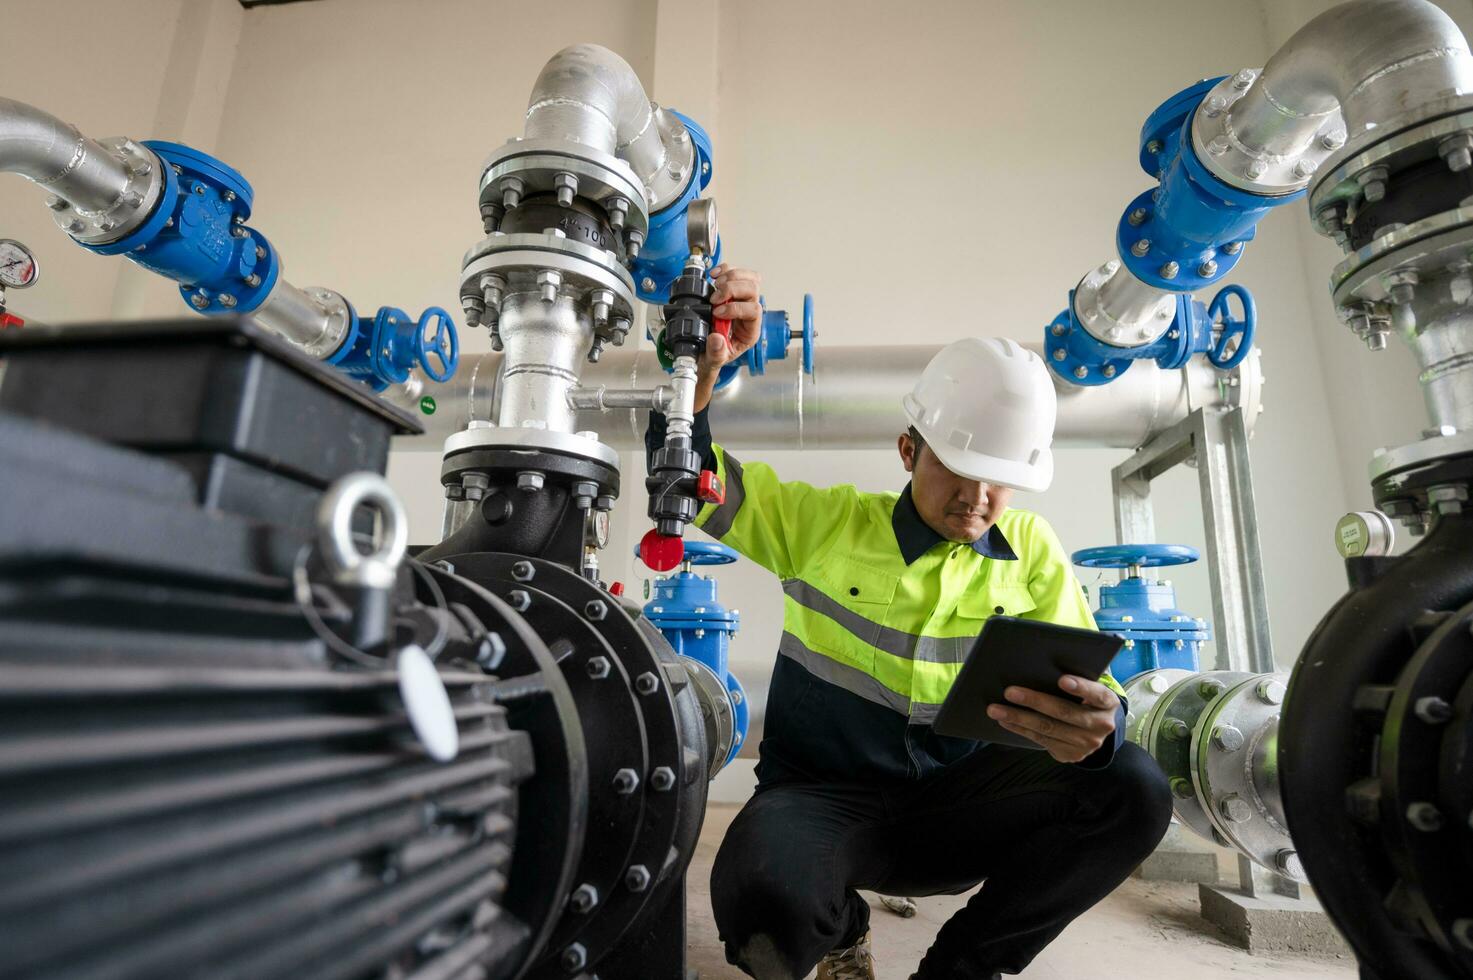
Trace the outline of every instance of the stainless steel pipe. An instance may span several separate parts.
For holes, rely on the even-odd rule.
[[[73,126],[33,106],[0,97],[0,171],[18,173],[44,187],[76,207],[86,211],[104,211],[114,206],[127,190],[130,176],[126,163],[95,141],[84,136]]]
[[[651,103],[634,69],[616,53],[599,45],[581,44],[562,49],[547,62],[534,85],[526,115],[525,138],[568,140],[614,154],[627,162],[650,192],[649,209],[655,211],[677,197],[692,171],[693,146],[682,124],[665,110]]]
[[[770,363],[765,376],[740,375],[714,398],[721,443],[735,450],[798,449],[835,450],[889,448],[906,424],[900,400],[940,346],[827,347],[820,352],[816,378],[803,376],[795,359]],[[1244,407],[1250,428],[1259,412],[1262,376],[1256,351],[1236,370],[1226,375],[1197,360],[1183,370],[1166,371],[1149,362],[1138,362],[1108,386],[1060,388],[1055,446],[1136,448],[1198,407]],[[421,417],[427,434],[396,439],[395,449],[441,452],[445,438],[476,420],[497,418],[498,384],[502,354],[467,357],[454,379],[444,385],[426,383],[421,394],[432,395],[439,407],[434,415]],[[584,367],[582,383],[587,387],[649,388],[669,382],[651,350],[610,352],[597,364]],[[604,442],[618,449],[642,448],[646,414],[641,409],[605,412],[581,411],[576,416],[576,429],[597,431]],[[405,396],[390,398],[415,412],[416,405]],[[1031,340],[1023,345],[1038,352],[1043,345]]]

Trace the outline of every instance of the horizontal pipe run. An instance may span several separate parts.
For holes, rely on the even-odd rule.
[[[761,377],[741,373],[725,388],[715,393],[712,424],[722,444],[736,450],[806,449],[846,450],[890,448],[907,424],[900,401],[940,346],[825,347],[812,377],[803,374],[797,361],[774,362]],[[1182,370],[1165,370],[1148,361],[1139,361],[1109,385],[1090,387],[1060,385],[1055,447],[1135,448],[1198,408],[1244,406],[1250,431],[1258,413],[1261,375],[1256,355],[1227,376],[1197,360]],[[467,358],[455,378],[441,386],[427,381],[420,394],[433,396],[438,411],[421,419],[427,428],[425,435],[398,437],[395,449],[440,452],[447,437],[465,428],[472,419],[494,418],[500,353]],[[585,386],[651,387],[669,381],[652,350],[617,350],[582,371]],[[577,415],[576,429],[597,431],[604,442],[619,450],[642,449],[646,418],[643,409],[622,409],[606,414],[586,409]],[[402,397],[389,399],[416,413],[415,404]],[[1039,352],[1041,343],[1024,341],[1024,346]]]
[[[652,389],[611,389],[602,386],[579,388],[569,392],[569,402],[576,410],[604,412],[619,409],[635,409],[667,411],[674,397],[674,389],[666,384]]]

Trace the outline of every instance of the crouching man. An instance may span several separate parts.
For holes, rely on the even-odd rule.
[[[1006,702],[986,709],[1002,726],[1035,742],[1042,752],[939,736],[929,726],[987,618],[1004,614],[1083,628],[1096,628],[1064,549],[1042,517],[1009,507],[1015,490],[1041,491],[1051,483],[1055,390],[1041,358],[1010,340],[966,338],[941,350],[902,405],[911,424],[897,439],[899,460],[911,480],[900,492],[878,493],[781,481],[770,466],[738,459],[712,442],[708,407],[719,369],[760,338],[759,277],[748,270],[715,269],[715,315],[732,319],[731,341],[714,336],[700,365],[693,447],[726,484],[725,503],[703,507],[697,525],[781,578],[786,616],[768,698],[756,793],[734,820],[717,855],[711,885],[714,914],[730,961],[758,980],[799,980],[817,966],[819,980],[874,980],[867,905],[858,889],[910,896],[962,893],[984,884],[937,934],[912,980],[981,980],[1020,972],[1067,924],[1110,893],[1157,844],[1170,821],[1171,794],[1155,762],[1123,738],[1125,708],[1113,678],[1063,677],[1060,692],[1009,688]],[[664,418],[653,414],[646,442],[654,448],[664,441]]]

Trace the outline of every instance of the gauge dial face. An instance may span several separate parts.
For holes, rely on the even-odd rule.
[[[27,288],[37,281],[38,269],[34,257],[24,245],[12,240],[0,239],[0,285],[15,288]]]
[[[607,547],[610,535],[610,515],[608,511],[595,511],[594,519],[594,530],[598,547],[603,548]]]

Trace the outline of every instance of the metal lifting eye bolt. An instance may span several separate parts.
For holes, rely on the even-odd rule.
[[[317,513],[319,547],[335,581],[342,585],[368,589],[387,589],[392,587],[407,549],[408,525],[406,511],[387,481],[376,473],[362,472],[347,475],[332,486],[320,502]],[[354,537],[353,523],[358,507],[374,507],[380,517],[381,525],[378,545],[366,553],[360,550]]]

